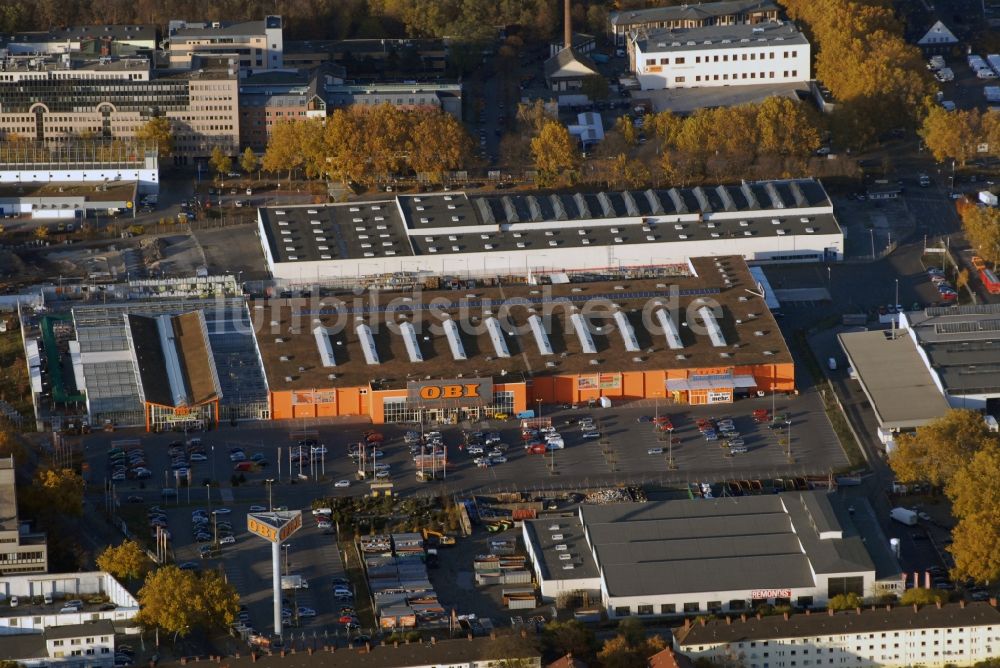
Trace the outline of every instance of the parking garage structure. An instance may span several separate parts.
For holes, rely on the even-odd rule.
[[[793,605],[801,608],[822,607],[837,594],[856,593],[864,597],[903,591],[903,574],[871,508],[865,499],[852,499],[850,507],[837,495],[818,490],[775,495],[668,501],[640,504],[580,505],[575,516],[526,520],[523,525],[524,539],[544,600],[555,601],[563,594],[589,593],[613,619],[630,616],[676,616],[728,612],[748,612],[758,605]]]
[[[669,404],[731,403],[741,397],[795,391],[794,366],[788,348],[742,257],[692,258],[687,275],[635,280],[601,280],[545,285],[526,284],[406,293],[379,293],[358,299],[327,297],[257,300],[250,305],[269,388],[269,414],[276,419],[367,415],[375,424],[419,421],[444,422],[500,416],[511,417],[544,404],[574,404],[610,400],[657,399]]]

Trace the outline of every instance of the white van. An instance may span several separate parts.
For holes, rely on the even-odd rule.
[[[828,366],[831,371],[833,371],[837,369],[837,362],[835,358],[831,356],[828,360]]]

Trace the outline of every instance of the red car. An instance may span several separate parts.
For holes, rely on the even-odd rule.
[[[537,443],[532,445],[528,450],[528,454],[540,454],[544,455],[547,451],[546,444]]]
[[[341,617],[337,620],[341,624],[357,624],[359,620],[355,617],[346,615]]]

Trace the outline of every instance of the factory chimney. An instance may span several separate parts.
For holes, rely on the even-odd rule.
[[[568,49],[572,47],[573,30],[571,16],[571,0],[564,0],[564,48]]]

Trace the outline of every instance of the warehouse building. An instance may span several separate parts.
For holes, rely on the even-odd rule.
[[[575,517],[524,521],[523,535],[543,597],[554,601],[561,593],[588,592],[599,598],[609,617],[690,615],[729,612],[739,614],[764,604],[788,604],[803,608],[825,605],[830,598],[844,592],[868,596],[903,591],[904,578],[871,506],[863,499],[851,499],[851,508],[836,494],[812,491],[765,496],[667,501],[641,504],[581,505]]]
[[[51,144],[21,141],[13,142],[0,142],[0,187],[10,186],[26,188],[53,187],[58,193],[58,188],[67,184],[93,184],[110,188],[134,181],[139,194],[154,194],[159,192],[159,166],[156,146],[142,141],[98,140]]]
[[[52,332],[59,317],[73,325],[68,346],[74,377],[53,379],[53,394],[61,394],[66,402],[75,396],[84,402],[92,425],[145,426],[147,430],[158,431],[176,428],[203,428],[215,426],[221,420],[266,418],[267,389],[245,302],[237,297],[214,300],[161,299],[126,303],[74,306],[69,314],[51,316],[42,323],[43,350],[51,357],[49,370],[60,369],[58,345]]]
[[[891,450],[896,435],[913,430],[945,414],[949,408],[964,408],[983,411],[994,416],[1000,414],[1000,347],[996,334],[1000,327],[1000,305],[983,304],[966,306],[928,308],[921,311],[899,313],[899,329],[894,331],[854,332],[839,334],[838,339],[876,415],[880,439]]]
[[[831,614],[728,618],[699,624],[688,623],[675,633],[674,642],[676,649],[696,661],[703,660],[718,663],[736,660],[741,665],[759,668],[775,668],[792,665],[847,665],[864,667],[882,667],[972,665],[995,659],[997,643],[1000,639],[1000,616],[995,599],[988,603],[962,602],[941,605],[913,606],[888,606]]]
[[[780,332],[742,258],[729,256],[717,258],[693,258],[690,263],[662,269],[661,277],[566,283],[542,286],[522,284],[402,293],[378,293],[352,298],[323,297],[262,300],[250,306],[269,387],[271,418],[278,419],[352,415],[368,416],[374,423],[471,419],[498,414],[514,415],[537,404],[668,397],[675,403],[728,403],[759,392],[795,390],[794,364]]]
[[[259,235],[271,276],[290,283],[309,283],[329,279],[418,272],[441,275],[490,276],[678,264],[690,257],[737,255],[754,262],[802,262],[835,261],[843,259],[843,233],[834,215],[832,202],[819,180],[794,179],[725,186],[659,190],[533,195],[470,196],[463,192],[398,196],[392,199],[339,204],[266,207],[258,210]]]
[[[810,81],[810,43],[792,23],[777,22],[689,28],[673,28],[634,32],[629,41],[630,70],[635,71],[640,87],[644,90],[763,84],[770,85]]]

